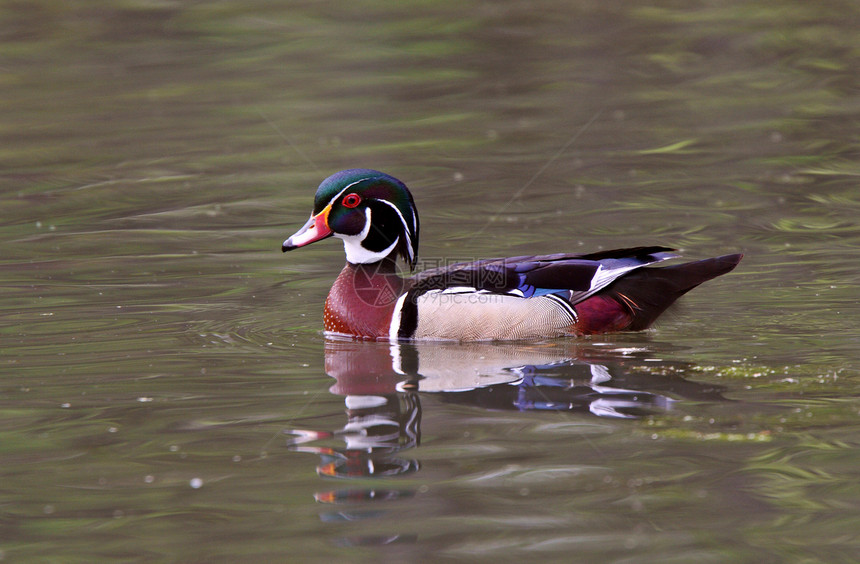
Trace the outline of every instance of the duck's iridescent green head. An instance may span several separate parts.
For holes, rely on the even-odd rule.
[[[390,175],[370,169],[349,169],[334,174],[321,183],[315,195],[313,212],[308,222],[297,232],[285,241],[282,248],[285,252],[331,236],[343,239],[348,262],[355,264],[368,264],[399,256],[413,269],[417,259],[419,223],[412,195],[403,183]]]

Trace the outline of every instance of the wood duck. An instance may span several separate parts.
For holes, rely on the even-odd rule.
[[[328,294],[324,309],[324,326],[327,334],[382,340],[503,340],[548,338],[645,329],[679,297],[703,282],[731,271],[744,255],[734,254],[666,267],[654,268],[649,266],[677,256],[670,248],[657,246],[639,247],[584,254],[558,254],[488,259],[433,268],[407,279],[398,275],[397,260],[402,259],[413,272],[418,259],[419,221],[413,197],[403,182],[385,173],[367,169],[348,169],[324,179],[316,192],[313,211],[307,223],[283,243],[282,251],[289,251],[332,236],[343,240],[347,262]]]

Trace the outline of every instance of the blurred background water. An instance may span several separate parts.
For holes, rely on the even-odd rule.
[[[8,561],[235,562],[338,560],[672,562],[852,562],[860,549],[858,315],[860,156],[860,6],[853,2],[555,2],[212,2],[44,0],[0,3],[0,421],[0,557]],[[658,244],[681,248],[690,259],[741,251],[747,255],[737,270],[696,290],[649,332],[540,343],[408,346],[398,351],[373,343],[327,343],[321,333],[323,300],[343,261],[342,247],[331,240],[283,257],[279,244],[307,219],[317,183],[338,169],[381,168],[408,183],[422,217],[422,266],[448,260]],[[410,356],[420,368],[406,381],[391,370],[392,354]]]

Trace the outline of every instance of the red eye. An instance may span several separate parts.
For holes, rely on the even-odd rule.
[[[343,198],[342,203],[343,206],[349,208],[355,208],[361,202],[361,198],[358,194],[354,193],[350,193]]]

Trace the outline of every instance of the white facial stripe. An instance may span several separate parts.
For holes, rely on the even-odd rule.
[[[380,261],[389,255],[394,249],[399,241],[399,235],[389,247],[381,251],[376,252],[363,248],[362,243],[368,234],[372,223],[372,213],[370,208],[365,209],[366,222],[362,232],[356,235],[346,235],[334,233],[334,236],[343,240],[347,260],[351,263],[356,264],[369,264]]]
[[[410,230],[408,225],[405,219],[400,211],[397,206],[390,202],[385,200],[375,200],[390,206],[396,212],[404,228],[404,232],[406,237],[407,245],[408,252],[411,259],[414,259],[414,255],[412,243],[410,235]],[[414,213],[413,215],[413,224],[414,222]]]
[[[343,240],[348,262],[355,264],[366,264],[376,262],[386,257],[392,252],[399,242],[399,235],[390,246],[382,251],[376,252],[370,251],[362,247],[361,243],[367,236],[372,225],[371,210],[368,206],[365,210],[366,221],[365,226],[358,235],[346,235],[334,233],[334,236]],[[410,260],[414,260],[415,256],[408,223],[399,209],[391,202],[380,199],[373,199],[391,207],[397,214],[403,226],[407,245],[407,250]],[[371,178],[365,177],[347,185],[343,189],[330,199],[327,205],[331,206],[350,188]],[[414,211],[411,215],[413,233],[417,226],[417,220]]]
[[[327,205],[331,206],[344,192],[353,186],[362,182],[368,178],[363,178],[350,184],[343,188],[340,192],[330,199]]]
[[[370,264],[381,261],[391,253],[399,240],[399,238],[388,248],[378,252],[370,251],[361,246],[361,240],[356,236],[343,236],[339,237],[344,241],[344,248],[347,261],[353,264]]]
[[[365,209],[365,225],[359,235],[362,242],[368,235],[372,225],[372,212],[369,207]]]

